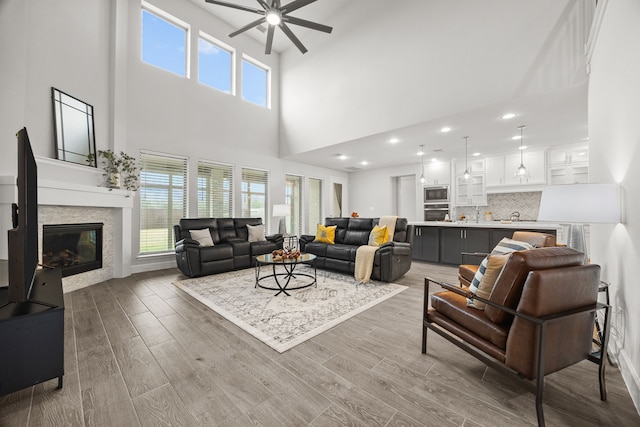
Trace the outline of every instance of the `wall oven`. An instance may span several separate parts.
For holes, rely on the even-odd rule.
[[[444,204],[424,204],[424,221],[445,221],[446,217],[449,212],[449,204],[448,203]]]

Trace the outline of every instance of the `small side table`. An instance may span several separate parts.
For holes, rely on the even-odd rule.
[[[602,357],[606,356],[607,360],[611,366],[615,366],[606,348],[603,348],[603,343],[608,341],[608,337],[610,325],[608,323],[608,319],[602,318],[602,314],[596,312],[595,317],[594,333],[593,342],[600,352]],[[610,283],[601,280],[598,290],[599,293],[604,293],[605,299],[605,304],[610,307],[610,296],[609,291]],[[605,334],[607,334],[607,338],[605,341]]]

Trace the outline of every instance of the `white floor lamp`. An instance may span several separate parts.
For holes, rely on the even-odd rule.
[[[285,218],[291,216],[291,209],[290,205],[284,204],[273,204],[272,215],[274,217],[279,217],[279,226],[278,233],[284,236],[286,233],[286,225]]]
[[[586,184],[552,185],[543,188],[538,217],[538,221],[548,221],[569,224],[569,230],[566,242],[568,246],[585,253],[585,261],[588,261],[587,245],[585,239],[584,224],[605,223],[614,224],[620,222],[620,207],[619,186],[615,184],[593,184]]]

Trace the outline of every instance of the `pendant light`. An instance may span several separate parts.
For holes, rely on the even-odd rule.
[[[423,185],[424,184],[426,180],[424,174],[424,145],[420,145],[420,150],[419,154],[421,157],[421,172],[420,181]]]
[[[520,127],[519,125],[520,133],[520,147],[521,159],[521,163],[517,170],[515,175],[520,177],[524,177],[527,173],[527,170],[523,162],[523,154],[524,150],[523,145],[523,130],[526,126],[522,125]]]
[[[468,136],[464,136],[465,144],[465,170],[463,176],[465,180],[469,180],[470,174],[468,166]]]

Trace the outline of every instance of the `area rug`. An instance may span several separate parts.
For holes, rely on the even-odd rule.
[[[405,290],[407,286],[372,281],[366,284],[358,284],[353,277],[325,271],[317,270],[317,285],[302,289],[289,291],[290,297],[283,294],[275,296],[276,291],[255,287],[255,269],[248,269],[173,282],[174,284],[219,314],[277,351],[281,353],[327,330],[344,321]],[[295,271],[313,274],[311,267],[301,266]],[[274,282],[265,286],[276,286]],[[288,286],[293,286],[295,278]]]

